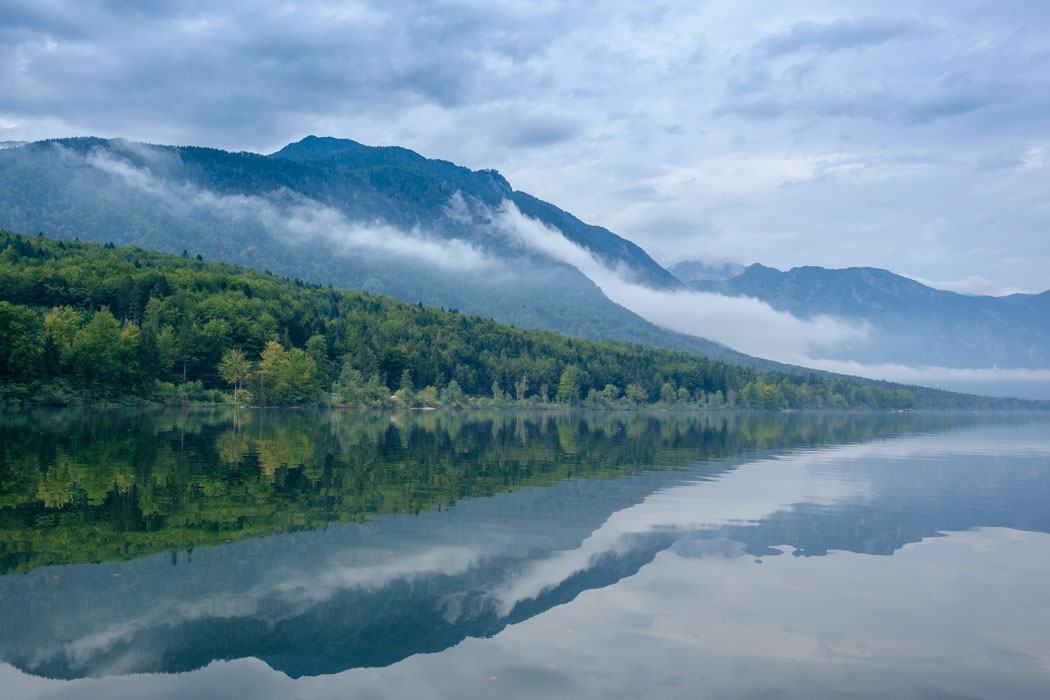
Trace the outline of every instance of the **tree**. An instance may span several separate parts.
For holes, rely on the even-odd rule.
[[[223,356],[218,366],[218,371],[223,380],[234,387],[234,401],[238,402],[241,389],[245,381],[251,373],[252,364],[243,351],[238,348],[230,348]]]
[[[416,395],[416,399],[421,405],[431,407],[437,406],[440,402],[438,389],[432,385],[429,385]]]
[[[176,361],[181,363],[182,382],[186,382],[188,374],[188,367],[190,363],[194,362],[200,349],[199,344],[199,330],[194,323],[189,313],[183,311],[180,324],[176,336]]]
[[[314,399],[320,391],[315,362],[304,351],[295,347],[287,351],[277,341],[269,341],[264,348],[257,369],[253,375],[256,398],[264,403],[283,405],[295,404]]]
[[[556,396],[556,401],[571,405],[579,399],[580,392],[579,373],[579,368],[575,365],[570,365],[565,368],[561,375]]]
[[[119,383],[120,361],[119,345],[120,335],[117,321],[109,310],[103,306],[76,334],[71,352],[71,362],[78,380],[84,388],[101,390],[106,393]]]
[[[25,381],[34,377],[37,373],[43,354],[43,344],[41,340],[43,328],[39,318],[31,308],[5,302],[0,302],[0,345],[0,378]]]
[[[52,309],[44,314],[44,321],[45,344],[53,348],[58,358],[51,358],[51,362],[57,359],[61,363],[69,363],[74,340],[79,326],[82,321],[82,317],[80,313],[69,306],[60,306]],[[58,368],[53,366],[48,369],[54,373]]]
[[[317,375],[317,368],[315,362],[302,349],[294,348],[288,351],[288,367],[285,382],[287,402],[292,404],[316,400],[321,390]]]
[[[389,389],[383,384],[378,375],[374,373],[366,382],[360,370],[354,367],[351,361],[347,359],[344,363],[339,379],[333,384],[332,390],[344,404],[351,405],[374,405],[384,403],[390,395]]]
[[[456,379],[451,379],[441,392],[442,402],[447,405],[457,405],[463,401],[464,393]]]
[[[305,351],[314,361],[317,367],[319,378],[323,387],[327,387],[334,372],[332,365],[328,358],[328,346],[324,336],[319,334],[315,334],[308,339],[305,346]]]
[[[519,403],[523,401],[527,392],[529,385],[528,374],[523,374],[520,380],[515,385],[516,399]]]
[[[639,385],[631,383],[627,385],[625,392],[625,396],[631,403],[638,404],[648,402],[648,393],[645,388]]]
[[[399,386],[399,390],[405,393],[406,396],[410,396],[414,391],[414,386],[411,375],[411,371],[407,368],[402,371]]]
[[[133,394],[142,387],[141,360],[139,351],[141,332],[137,325],[130,321],[125,323],[118,333],[117,354],[118,365],[115,380],[115,385],[122,393]]]

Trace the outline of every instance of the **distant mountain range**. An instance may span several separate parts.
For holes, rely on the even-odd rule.
[[[870,326],[868,342],[858,346],[837,348],[830,357],[868,362],[884,362],[949,367],[1050,368],[1050,291],[1039,294],[1015,294],[1001,297],[971,296],[933,288],[883,269],[865,267],[836,269],[809,266],[783,271],[756,263],[725,279],[694,276],[692,270],[705,270],[701,263],[686,263],[672,268],[688,286],[699,291],[760,299],[776,309],[806,319],[826,315]]]

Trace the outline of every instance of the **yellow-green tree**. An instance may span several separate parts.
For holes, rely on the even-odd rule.
[[[557,402],[572,404],[578,401],[580,393],[580,369],[575,365],[569,365],[562,373],[559,382],[556,398]]]
[[[218,366],[218,371],[223,380],[234,387],[234,402],[238,401],[240,397],[240,392],[245,381],[251,373],[252,365],[243,351],[238,348],[230,348],[223,356]]]
[[[316,364],[303,350],[296,348],[285,350],[277,341],[269,341],[263,349],[257,369],[253,374],[254,392],[257,401],[264,404],[284,405],[297,404],[316,400],[320,392]]]

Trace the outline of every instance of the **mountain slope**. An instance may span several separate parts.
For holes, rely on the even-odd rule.
[[[429,210],[442,209],[456,190],[481,199],[488,206],[497,207],[505,198],[513,201],[524,214],[557,228],[569,239],[588,249],[612,267],[624,264],[634,275],[636,281],[658,288],[676,288],[680,286],[677,279],[649,257],[640,247],[601,227],[587,225],[567,212],[523,192],[513,190],[508,182],[495,170],[472,171],[447,161],[428,159],[410,150],[398,147],[368,147],[351,140],[309,136],[272,154],[271,158],[311,164],[334,178],[345,178],[360,173],[375,182],[385,175],[395,176],[397,187],[411,199],[397,198],[405,211],[416,211],[421,203]]]
[[[464,310],[522,327],[545,328],[588,339],[612,338],[690,352],[760,368],[784,367],[738,353],[713,342],[664,330],[609,300],[593,282],[573,267],[556,261],[507,230],[504,208],[511,206],[552,226],[608,264],[629,270],[638,282],[665,288],[681,284],[633,244],[514,189],[495,171],[472,171],[444,161],[430,160],[403,148],[371,148],[352,141],[310,137],[269,156],[193,147],[152,146],[123,141],[85,138],[38,142],[0,152],[0,226],[23,233],[136,245],[177,254],[183,251],[316,282],[389,295],[408,301]]]
[[[726,280],[691,280],[688,285],[697,290],[761,299],[777,309],[805,318],[827,315],[871,325],[870,343],[849,349],[844,358],[868,362],[891,362],[955,367],[1050,368],[1050,291],[1039,294],[1016,294],[1004,297],[969,296],[929,287],[911,279],[877,268],[828,269],[810,266],[794,268],[786,272],[756,264]]]

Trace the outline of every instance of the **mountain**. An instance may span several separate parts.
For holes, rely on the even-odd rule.
[[[745,270],[745,266],[738,263],[726,262],[718,264],[711,264],[700,261],[682,261],[668,269],[671,273],[682,282],[687,284],[695,280],[707,280],[722,281],[737,276]]]
[[[830,358],[965,368],[984,367],[1015,368],[1050,368],[1050,291],[1039,294],[1015,294],[1002,297],[970,296],[933,288],[883,269],[863,267],[836,269],[809,266],[783,271],[755,263],[726,280],[694,279],[688,282],[693,289],[733,296],[746,296],[760,299],[775,308],[805,319],[827,315],[870,326],[868,342],[858,346],[830,349]]]
[[[522,213],[559,229],[566,237],[593,252],[611,267],[625,265],[637,281],[656,288],[676,288],[680,285],[675,277],[657,263],[639,246],[601,227],[589,225],[555,206],[523,192],[513,190],[507,181],[495,170],[473,171],[446,161],[428,159],[410,150],[398,147],[369,147],[348,139],[309,136],[274,153],[269,157],[311,164],[327,173],[334,180],[351,177],[359,173],[373,177],[376,171],[395,176],[403,194],[417,195],[407,201],[397,198],[404,211],[414,211],[422,201],[428,208],[439,209],[447,204],[447,199],[457,190],[477,197],[490,206],[497,207],[505,199],[512,201]],[[395,220],[394,213],[387,211],[386,220]],[[419,223],[403,219],[401,223]]]
[[[403,400],[458,405],[465,395],[506,402],[506,391],[525,404],[556,402],[623,407],[660,401],[662,406],[778,408],[1037,408],[1037,404],[971,396],[832,375],[763,372],[704,357],[634,344],[573,339],[553,332],[508,327],[490,320],[364,293],[336,290],[232,265],[108,244],[58,241],[0,231],[0,372],[0,402],[64,403],[113,398],[175,400],[183,396],[207,401],[224,400],[213,393],[231,379],[224,367],[234,349],[243,353],[239,377],[250,373],[246,363],[260,357],[247,387],[263,405],[310,403],[334,393],[353,406],[387,403],[392,390],[404,390]]]
[[[786,367],[747,356],[710,341],[662,329],[609,300],[589,278],[542,246],[545,227],[556,227],[569,243],[634,281],[656,288],[677,289],[682,284],[637,246],[603,228],[587,224],[552,205],[512,188],[496,170],[475,171],[396,147],[369,147],[351,140],[308,137],[268,156],[195,147],[154,146],[117,139],[79,138],[42,141],[0,151],[0,227],[21,233],[140,246],[176,254],[183,251],[313,282],[372,292],[478,314],[525,328],[547,328],[586,339],[619,339],[704,355],[762,369]]]
[[[681,263],[669,273],[633,243],[514,188],[495,170],[473,170],[397,147],[370,147],[351,140],[310,136],[268,155],[193,147],[156,146],[115,139],[79,138],[37,142],[0,150],[0,227],[25,234],[135,245],[176,254],[183,252],[323,284],[387,295],[407,301],[466,311],[524,328],[545,328],[587,339],[619,339],[707,356],[754,368],[798,372],[802,369],[751,357],[712,341],[663,329],[607,298],[587,265],[603,266],[627,281],[665,292],[690,289],[761,298],[777,309],[805,318],[829,314],[868,327],[867,338],[809,352],[818,359],[950,367],[1050,368],[1048,295],[1018,295],[1004,298],[970,297],[932,289],[883,270],[800,268],[785,272],[757,265],[742,270],[730,264]]]

